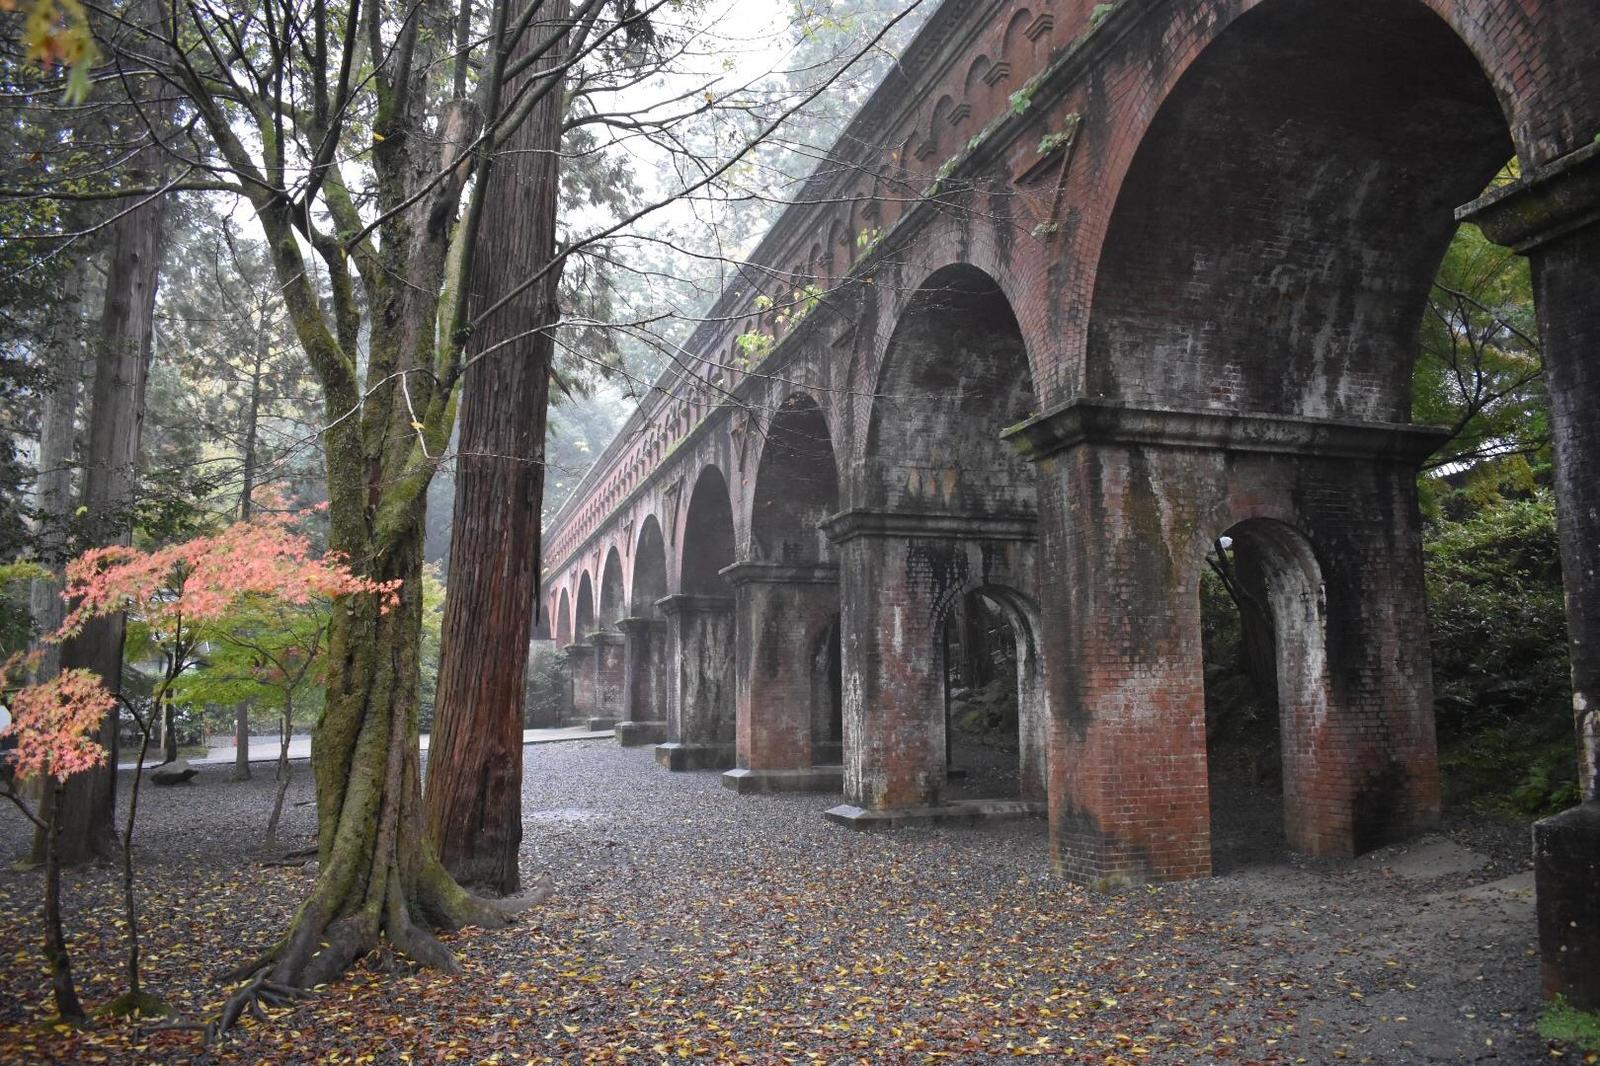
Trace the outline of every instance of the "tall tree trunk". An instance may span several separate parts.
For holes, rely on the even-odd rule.
[[[235,724],[236,757],[231,779],[236,782],[249,780],[251,775],[249,766],[250,726],[250,714],[251,704],[249,700],[242,700],[235,709]]]
[[[51,570],[51,576],[34,579],[30,591],[31,614],[41,636],[55,632],[64,620],[65,606],[61,598],[63,583],[61,573],[68,544],[67,527],[73,509],[72,482],[76,421],[83,370],[83,301],[87,264],[81,259],[66,277],[48,344],[54,383],[44,399],[39,438],[37,505],[41,523],[38,551],[41,562]],[[44,657],[38,677],[42,680],[54,675],[59,661],[59,646],[42,641],[39,649]]]
[[[465,96],[466,66],[457,69],[457,91],[436,126],[427,116],[435,85],[421,73],[434,69],[448,43],[427,19],[453,10],[442,0],[432,0],[416,34],[406,31],[391,70],[374,74],[384,99],[373,120],[375,206],[387,214],[378,244],[363,243],[351,256],[323,241],[317,251],[328,267],[336,313],[330,323],[311,288],[289,198],[251,192],[291,317],[323,386],[328,424],[323,434],[329,492],[329,547],[347,558],[360,575],[394,587],[397,604],[358,594],[336,600],[329,629],[327,695],[311,746],[318,819],[319,875],[286,936],[261,958],[235,972],[250,979],[229,1000],[210,1031],[226,1030],[249,1004],[284,1002],[303,990],[333,978],[385,939],[419,965],[455,971],[456,960],[427,927],[502,926],[513,907],[476,898],[452,878],[424,833],[418,729],[418,696],[426,490],[456,414],[457,345],[468,333],[459,294],[469,291],[457,270],[470,261],[484,215],[478,191],[492,187],[492,154],[476,158],[467,216],[456,217],[467,169],[454,165],[482,128],[477,103]],[[344,268],[353,264],[367,293],[367,329]],[[240,156],[221,112],[211,106],[205,121]],[[412,184],[437,168],[450,179],[424,187]],[[498,115],[500,99],[482,100],[483,115]],[[363,373],[357,374],[357,338],[365,336]],[[486,154],[498,148],[492,129],[481,143]],[[395,68],[411,75],[388,80]]]
[[[517,892],[521,819],[523,684],[538,586],[546,411],[553,338],[541,328],[554,325],[557,271],[545,283],[508,304],[474,331],[468,357],[503,344],[469,369],[464,379],[449,576],[427,787],[427,832],[445,867],[458,881],[502,894]],[[511,139],[491,173],[485,214],[496,221],[481,233],[472,267],[471,300],[478,308],[491,305],[522,280],[545,268],[554,258],[563,94],[551,92]],[[564,0],[541,12],[542,24],[526,37],[527,47],[537,49],[563,30],[568,8]],[[559,45],[545,54],[534,69],[549,70],[562,63]]]
[[[145,407],[145,389],[153,343],[153,318],[165,210],[163,199],[152,199],[120,216],[109,228],[110,254],[100,329],[95,354],[95,370],[82,496],[88,544],[129,544],[136,484],[135,472]],[[97,855],[113,856],[117,850],[113,818],[117,748],[117,714],[113,712],[103,721],[98,740],[112,753],[105,766],[70,777],[64,791],[49,793],[63,803],[60,861],[71,866]],[[88,668],[101,677],[113,695],[121,692],[124,619],[119,615],[90,621],[78,635],[61,644],[60,668]],[[35,838],[35,854],[43,853],[43,842]]]

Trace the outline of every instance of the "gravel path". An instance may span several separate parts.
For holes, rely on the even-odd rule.
[[[38,874],[0,871],[0,937],[10,960],[0,976],[0,1062],[661,1062],[664,1058],[727,1062],[990,1062],[1022,1056],[1097,1063],[1547,1062],[1553,1050],[1531,1030],[1539,1008],[1525,830],[1473,823],[1348,863],[1287,859],[1273,843],[1269,799],[1219,796],[1220,809],[1269,812],[1219,826],[1219,878],[1099,896],[1050,877],[1042,822],[855,834],[819,818],[831,796],[736,796],[712,774],[668,774],[645,751],[586,741],[526,748],[524,881],[548,874],[555,896],[511,930],[453,935],[462,974],[411,973],[394,959],[379,959],[287,1016],[243,1028],[223,1047],[203,1052],[191,1035],[111,1025],[73,1038],[35,1030],[49,995],[37,943]],[[261,867],[256,851],[272,787],[269,774],[234,785],[218,770],[188,788],[148,791],[137,847],[149,943],[149,985],[187,1013],[214,1010],[221,997],[210,976],[242,960],[284,926],[315,868]],[[103,1002],[117,991],[115,873],[94,869],[70,879],[68,924],[86,1001]],[[310,842],[310,772],[301,764],[286,818],[285,848]],[[0,811],[0,847],[12,855],[24,841],[20,817]]]

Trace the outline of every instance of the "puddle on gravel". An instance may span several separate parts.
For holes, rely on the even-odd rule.
[[[603,818],[602,812],[590,809],[572,808],[557,808],[548,810],[543,810],[530,813],[527,817],[531,820],[549,822],[581,822]]]

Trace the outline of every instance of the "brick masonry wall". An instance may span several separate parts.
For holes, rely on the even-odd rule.
[[[598,715],[599,707],[595,683],[595,668],[596,650],[594,645],[584,640],[567,647],[568,667],[572,690],[572,708],[574,719],[580,721]]]
[[[595,645],[594,666],[594,688],[597,717],[608,718],[620,718],[622,713],[625,677],[625,652],[624,639],[621,634],[613,632],[596,633],[592,639]]]
[[[1215,450],[1105,444],[1075,449],[1040,465],[1074,503],[1047,543],[1057,564],[1045,570],[1045,602],[1063,601],[1064,616],[1045,633],[1051,721],[1051,837],[1058,866],[1081,878],[1157,879],[1202,874],[1209,870],[1209,816],[1198,585],[1207,547],[1231,529],[1249,551],[1251,538],[1275,540],[1267,570],[1278,586],[1274,606],[1283,639],[1279,654],[1288,831],[1291,842],[1313,854],[1355,854],[1437,823],[1439,796],[1418,520],[1412,471],[1403,463],[1231,454]]]
[[[620,625],[624,634],[624,672],[622,705],[620,715],[622,721],[668,721],[667,685],[670,672],[667,663],[668,634],[665,619],[634,617],[621,620]]]
[[[813,654],[820,644],[833,636],[833,619],[839,609],[838,581],[817,582],[755,577],[738,581],[736,592],[737,766],[748,769],[801,769],[813,766],[818,705],[832,700],[826,658]]]
[[[671,739],[687,745],[733,745],[735,737],[735,692],[733,672],[734,615],[732,598],[710,597],[674,597],[665,608],[673,651],[668,665],[672,673],[672,702],[668,720]]]

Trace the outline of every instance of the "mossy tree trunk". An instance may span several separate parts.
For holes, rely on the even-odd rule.
[[[382,614],[370,600],[347,604],[335,624],[330,651],[335,670],[329,684],[326,711],[314,734],[313,759],[318,805],[320,877],[273,963],[272,981],[300,989],[330,980],[385,937],[418,963],[453,970],[455,961],[426,928],[503,924],[505,914],[474,899],[457,886],[422,839],[417,687],[420,645],[422,534],[420,504],[413,530],[373,563],[371,577],[402,581],[399,606]]]

